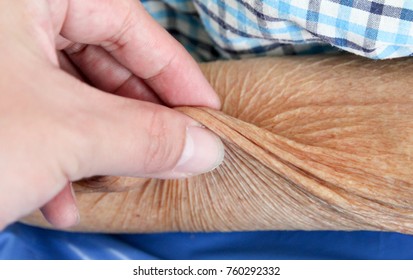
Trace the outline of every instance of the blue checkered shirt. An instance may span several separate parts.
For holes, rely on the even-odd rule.
[[[343,50],[374,59],[383,59],[410,56],[413,52],[413,0],[267,0],[142,0],[144,5],[151,15],[173,34],[198,60],[205,61],[221,58],[239,58],[248,56],[317,53]]]

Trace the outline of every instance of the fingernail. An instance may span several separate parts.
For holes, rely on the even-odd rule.
[[[221,164],[224,158],[224,146],[220,138],[205,128],[193,126],[187,128],[185,146],[181,157],[173,171],[175,178],[186,177],[208,172],[213,170]]]

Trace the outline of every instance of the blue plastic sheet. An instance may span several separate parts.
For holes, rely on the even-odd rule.
[[[293,231],[242,232],[228,233],[179,233],[118,235],[100,234],[71,233],[41,229],[19,224],[15,224],[0,233],[0,259],[7,259],[413,259],[413,236],[394,233],[370,232],[339,232],[323,231],[315,232]]]

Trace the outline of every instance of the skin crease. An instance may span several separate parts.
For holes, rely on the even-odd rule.
[[[93,178],[75,184],[81,220],[79,225],[70,229],[76,231],[113,232],[214,231],[262,230],[278,229],[332,230],[380,230],[413,233],[413,96],[411,92],[413,67],[411,59],[384,61],[370,61],[356,56],[331,56],[267,58],[238,61],[217,62],[201,65],[202,70],[221,98],[223,106],[222,112],[204,108],[181,107],[177,109],[202,123],[221,137],[226,145],[226,154],[224,164],[210,173],[183,180],[157,180],[122,177],[105,177]],[[49,227],[37,212],[23,220],[29,224]]]

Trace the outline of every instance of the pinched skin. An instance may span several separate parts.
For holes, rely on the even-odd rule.
[[[224,164],[210,173],[183,180],[162,180],[110,177],[93,178],[76,184],[77,198],[81,214],[81,223],[70,230],[102,232],[220,231],[287,229],[322,230],[381,230],[413,233],[413,60],[372,61],[352,56],[314,56],[308,57],[265,58],[239,61],[217,62],[201,65],[205,74],[223,101],[223,112],[202,108],[176,108],[202,123],[220,136],[226,145],[226,154]],[[42,226],[48,226],[39,213],[33,213],[25,222]]]

